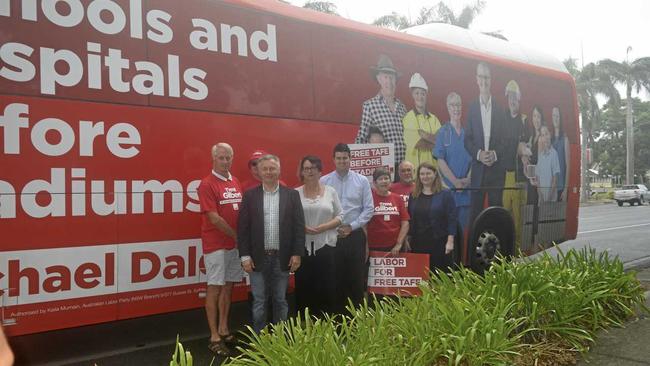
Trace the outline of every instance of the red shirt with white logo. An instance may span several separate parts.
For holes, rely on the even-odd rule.
[[[242,192],[239,181],[231,175],[228,177],[224,177],[213,171],[209,176],[205,177],[201,182],[198,188],[198,193],[202,217],[202,226],[201,235],[204,255],[219,249],[233,249],[236,245],[236,240],[225,234],[209,221],[207,212],[215,212],[226,221],[231,228],[236,232],[240,205],[242,200]]]
[[[409,196],[412,192],[415,186],[414,182],[410,184],[405,184],[401,182],[394,182],[396,183],[392,183],[390,187],[390,191],[399,195],[403,198],[405,206],[406,207],[408,208],[408,200]]]
[[[388,196],[382,196],[378,194],[373,190],[372,193],[374,205],[374,209],[373,216],[369,222],[367,227],[368,235],[368,244],[371,249],[390,249],[396,244],[402,221],[409,221],[409,214],[405,207],[402,197],[400,195],[390,192]]]

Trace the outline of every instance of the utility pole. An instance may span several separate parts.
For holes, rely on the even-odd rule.
[[[631,96],[632,82],[630,73],[628,73],[626,83],[627,108],[626,113],[626,184],[634,184],[634,143],[633,120],[633,104]],[[633,47],[628,46],[626,54],[626,62],[625,60],[626,67],[629,67],[629,54]]]
[[[585,115],[582,113],[580,113],[581,119],[581,135],[582,139],[581,156],[581,166],[580,197],[582,202],[586,202],[589,197],[588,193],[589,187],[589,183],[587,173],[588,165],[586,152],[588,147],[587,145],[588,141],[587,130],[585,127],[585,123],[588,123],[584,119]],[[584,69],[584,52],[583,43],[581,40],[581,73]]]

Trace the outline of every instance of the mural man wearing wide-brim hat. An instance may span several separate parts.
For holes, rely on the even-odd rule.
[[[380,89],[377,95],[363,103],[362,118],[358,133],[354,143],[368,143],[370,126],[374,126],[378,128],[384,136],[385,142],[394,144],[395,148],[395,161],[397,165],[404,160],[406,149],[403,136],[403,129],[402,120],[406,113],[405,105],[395,97],[396,79],[400,75],[389,57],[381,54],[376,65],[370,68],[371,74],[378,84]]]

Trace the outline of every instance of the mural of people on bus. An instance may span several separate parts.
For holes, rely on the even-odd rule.
[[[465,148],[464,144],[465,132],[461,122],[462,110],[462,101],[459,94],[452,92],[447,96],[447,107],[449,115],[449,121],[438,131],[433,154],[436,159],[445,184],[452,190],[457,209],[458,220],[464,233],[468,229],[471,198],[471,194],[469,190],[472,159]]]
[[[531,123],[526,141],[526,146],[530,149],[531,153],[525,166],[525,174],[528,179],[527,186],[527,204],[538,204],[539,202],[538,192],[534,180],[536,173],[535,171],[538,158],[540,133],[544,118],[543,112],[540,106],[536,105],[532,108],[531,117]]]
[[[413,97],[414,107],[403,117],[403,128],[404,140],[406,148],[406,160],[417,166],[424,162],[430,162],[435,168],[437,164],[432,154],[433,149],[436,141],[436,132],[440,129],[441,125],[437,117],[431,113],[427,108],[427,102],[428,86],[424,78],[418,73],[414,73],[411,78],[409,84],[409,88]]]
[[[548,209],[563,210],[565,206],[548,206],[554,202],[562,202],[567,200],[568,175],[570,158],[569,140],[564,132],[560,107],[556,105],[552,106],[552,120],[546,124],[542,107],[528,100],[529,105],[534,105],[529,116],[521,111],[522,93],[518,80],[505,78],[499,89],[504,90],[505,102],[502,106],[492,94],[493,84],[491,66],[484,62],[475,63],[475,79],[478,95],[471,98],[464,117],[461,94],[457,92],[447,93],[446,104],[449,120],[442,124],[428,105],[431,100],[431,89],[422,72],[413,72],[407,86],[414,105],[408,112],[396,95],[406,95],[405,90],[395,90],[400,73],[389,56],[382,54],[370,69],[372,77],[379,89],[375,96],[363,102],[361,121],[355,143],[393,143],[395,148],[395,163],[410,162],[416,168],[424,162],[432,163],[442,176],[445,185],[453,191],[461,230],[467,234],[472,223],[479,213],[488,206],[502,206],[511,213],[515,228],[515,239],[517,248],[529,247],[538,244],[540,225],[546,225],[549,216],[565,218],[565,213],[549,213]],[[561,240],[563,225],[552,237]]]
[[[502,193],[505,177],[504,162],[509,159],[504,138],[507,134],[503,111],[491,95],[491,72],[488,65],[481,62],[476,69],[476,80],[479,91],[479,98],[470,103],[469,107],[464,141],[466,149],[472,159],[472,173],[471,177],[472,199],[472,212],[470,218],[472,222],[484,207],[484,202],[487,201],[488,206],[502,206]]]
[[[504,168],[506,172],[503,195],[503,207],[507,209],[512,215],[515,228],[515,239],[518,246],[521,244],[521,233],[522,229],[521,216],[521,206],[526,203],[526,183],[527,179],[523,173],[524,165],[528,164],[529,157],[531,154],[530,150],[525,144],[527,136],[526,116],[520,112],[520,108],[521,92],[518,84],[515,80],[511,80],[506,85],[505,92],[508,108],[504,117],[508,132],[507,141],[508,152],[504,160]]]
[[[406,148],[405,145],[402,121],[406,113],[406,107],[395,95],[397,77],[400,75],[394,66],[392,61],[387,55],[380,55],[376,65],[370,69],[373,79],[377,82],[379,89],[378,94],[363,103],[361,122],[359,128],[355,141],[355,143],[369,143],[370,133],[370,128],[373,126],[379,129],[383,137],[385,142],[394,144],[395,148],[395,161],[398,163],[404,160]]]
[[[535,171],[536,173],[532,183],[536,186],[540,203],[551,201],[556,201],[557,195],[557,189],[558,179],[560,175],[560,165],[557,152],[553,147],[551,141],[551,136],[549,129],[545,124],[540,127],[540,134],[538,142],[538,148],[537,165]]]
[[[567,188],[569,185],[569,177],[568,173],[570,166],[569,141],[563,130],[560,108],[556,106],[552,110],[552,121],[553,133],[551,141],[553,147],[558,155],[560,168],[560,172],[557,184],[557,201],[561,202],[566,201],[567,195]]]

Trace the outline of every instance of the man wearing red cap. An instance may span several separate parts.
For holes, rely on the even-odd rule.
[[[251,174],[251,178],[247,180],[242,183],[242,189],[244,192],[252,188],[259,186],[261,183],[261,178],[258,172],[257,165],[258,159],[263,156],[269,154],[263,150],[255,150],[251,155],[248,162],[248,167]]]
[[[251,155],[248,162],[248,167],[251,174],[251,178],[243,182],[241,186],[242,188],[242,193],[261,184],[262,180],[257,167],[258,161],[261,157],[270,154],[262,149],[256,149]],[[285,187],[287,186],[284,181],[280,180],[280,184]]]

